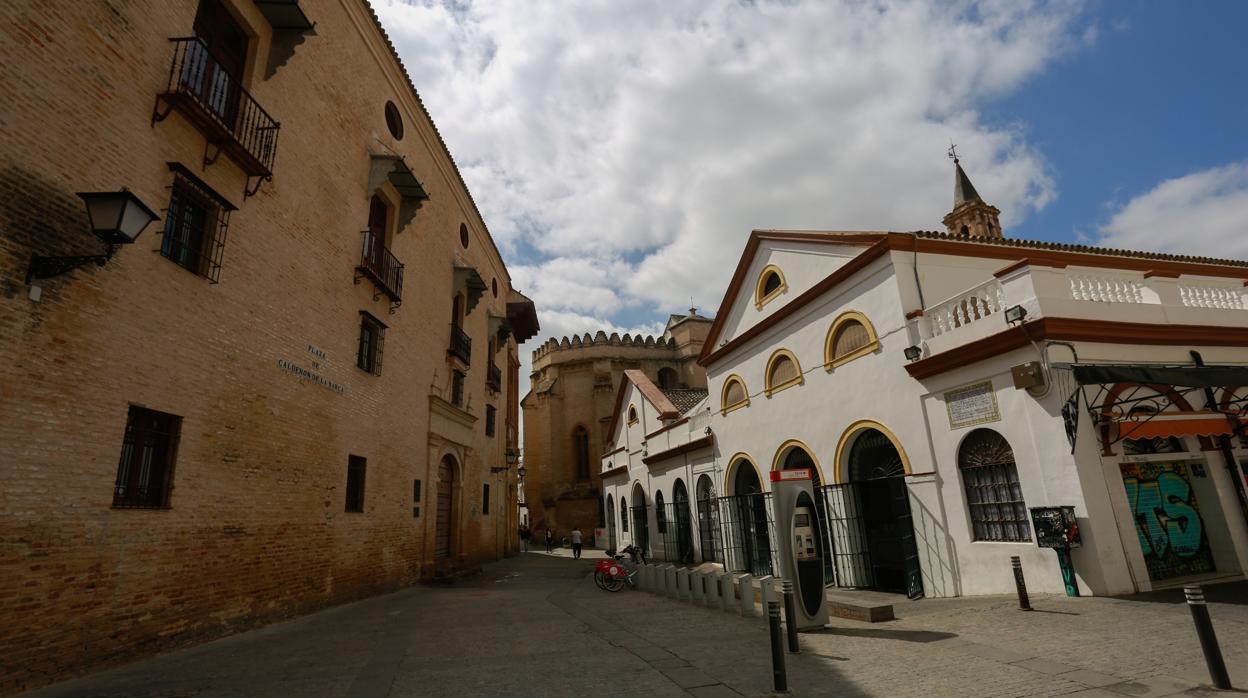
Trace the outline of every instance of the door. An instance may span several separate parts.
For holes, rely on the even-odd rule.
[[[856,439],[850,452],[849,463],[850,477],[857,490],[874,588],[879,590],[906,594],[913,599],[923,594],[921,576],[904,469],[899,452],[885,435],[875,429],[867,429]]]
[[[452,546],[452,531],[454,519],[453,502],[454,479],[455,473],[455,462],[450,455],[444,457],[439,466],[438,470],[434,557],[438,559],[447,559],[451,557]]]
[[[382,256],[385,245],[389,207],[379,195],[374,194],[370,202],[368,226],[370,234],[365,242],[364,257],[375,271],[381,272]]]
[[[674,515],[677,539],[677,558],[681,564],[692,564],[694,560],[692,538],[692,523],[687,490],[683,482],[677,479],[673,492]]]
[[[247,34],[219,0],[201,0],[193,25],[194,34],[208,47],[206,51],[196,43],[189,49],[186,64],[195,80],[188,82],[185,74],[183,80],[197,89],[197,97],[233,131],[241,95],[241,80],[246,61],[249,41]]]
[[[709,476],[703,474],[699,480],[697,488],[698,499],[697,503],[701,553],[703,562],[717,562],[717,553],[716,534],[719,525],[715,503],[714,487]]]

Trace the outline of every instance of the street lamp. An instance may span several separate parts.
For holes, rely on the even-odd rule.
[[[526,468],[522,465],[520,465],[517,470],[517,474],[519,479],[523,480],[527,472]]]
[[[922,354],[922,350],[920,346],[914,345],[905,348],[903,353],[906,359],[910,361],[914,361],[920,358]]]
[[[85,202],[93,234],[108,246],[107,252],[99,255],[59,256],[33,256],[27,271],[26,284],[31,284],[35,279],[50,278],[69,272],[90,262],[103,266],[113,254],[117,246],[133,243],[145,228],[160,217],[125,187],[116,192],[79,192],[78,196]]]

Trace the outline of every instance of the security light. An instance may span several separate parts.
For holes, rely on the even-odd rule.
[[[1013,325],[1022,322],[1025,318],[1027,313],[1025,308],[1019,304],[1006,309],[1005,314],[1005,319],[1008,324]]]
[[[918,346],[909,346],[904,349],[904,354],[907,360],[912,361],[918,360],[922,354],[922,349]]]

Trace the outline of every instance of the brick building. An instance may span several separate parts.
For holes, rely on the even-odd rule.
[[[5,106],[0,169],[0,472],[0,693],[9,693],[101,666],[458,571],[515,549],[515,466],[518,449],[517,345],[538,331],[534,305],[516,290],[466,185],[383,30],[365,0],[136,0],[126,3],[88,0],[0,5],[0,98]],[[98,265],[47,258],[102,253],[79,192],[116,192],[124,186],[159,219]]]
[[[561,537],[577,525],[586,535],[605,525],[598,460],[610,441],[609,424],[625,369],[638,369],[679,404],[693,403],[705,395],[706,374],[696,361],[712,321],[691,309],[688,315],[671,315],[662,335],[657,338],[604,333],[549,340],[533,352],[532,388],[523,400],[526,502],[532,528],[539,537],[548,526]]]

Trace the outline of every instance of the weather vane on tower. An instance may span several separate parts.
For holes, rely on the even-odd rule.
[[[956,145],[951,139],[951,144],[949,149],[947,153],[948,157],[954,161],[956,165],[960,162],[956,151]]]

